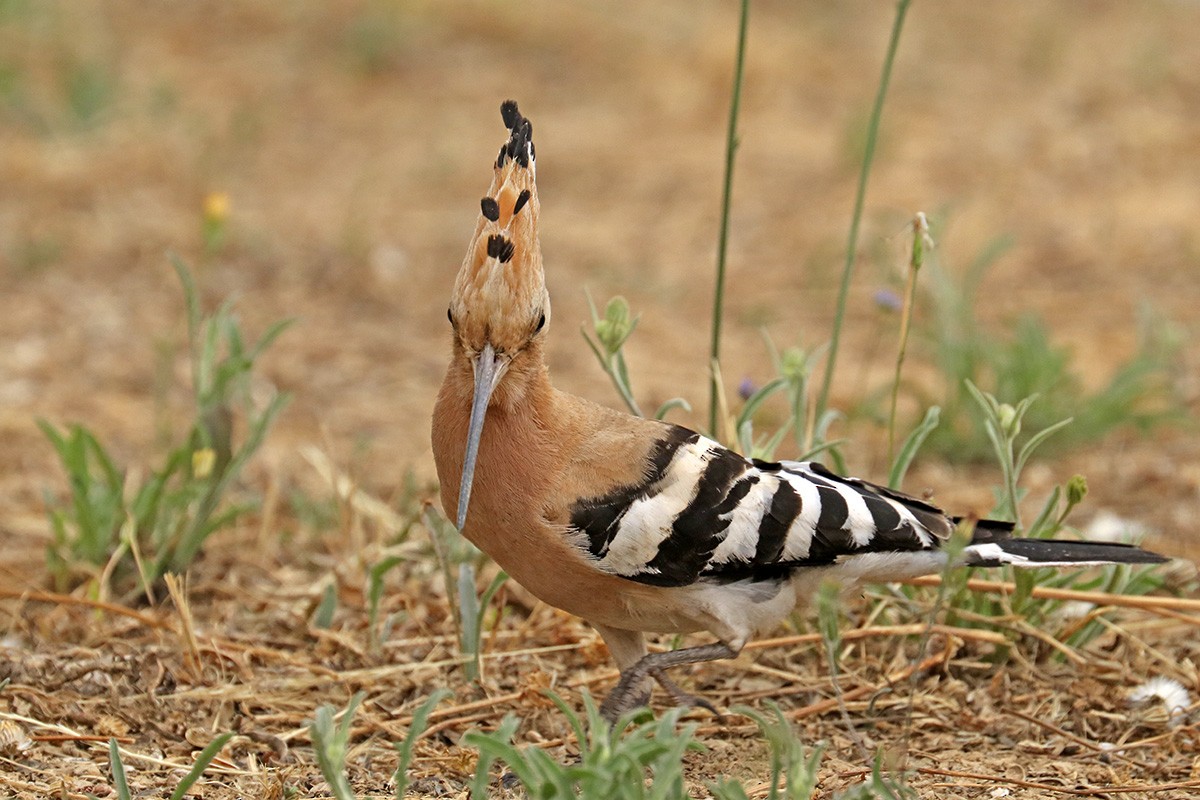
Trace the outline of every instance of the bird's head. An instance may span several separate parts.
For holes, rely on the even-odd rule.
[[[448,314],[454,333],[455,356],[473,368],[473,398],[458,506],[458,528],[465,523],[479,442],[488,408],[495,403],[513,404],[522,397],[542,363],[541,346],[550,318],[550,301],[545,285],[537,227],[539,204],[535,179],[535,159],[531,124],[519,111],[515,101],[503,102],[500,113],[510,133],[497,158],[490,188],[482,201],[478,223],[455,283]]]

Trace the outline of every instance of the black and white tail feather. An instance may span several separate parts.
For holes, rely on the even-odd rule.
[[[838,476],[816,462],[765,462],[744,457],[699,434],[678,426],[667,426],[650,454],[642,481],[579,502],[571,509],[572,536],[600,570],[642,583],[678,587],[705,581],[781,580],[804,568],[838,565],[872,554],[871,563],[886,563],[895,576],[872,571],[874,580],[900,579],[938,569],[940,552],[960,520],[923,500],[858,479]],[[1014,538],[1012,523],[984,520],[975,525],[972,541],[961,551],[960,562],[967,566],[1075,566],[1116,563],[1158,563],[1167,559],[1132,545]]]

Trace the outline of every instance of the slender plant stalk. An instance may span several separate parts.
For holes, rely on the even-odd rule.
[[[917,212],[912,222],[913,234],[913,242],[903,306],[901,316],[899,342],[891,394],[888,430],[888,465],[894,464],[896,415],[900,382],[903,364],[905,360],[918,275],[924,261],[926,249],[930,243],[928,222],[923,212]]]
[[[873,160],[882,111],[903,23],[911,0],[899,0],[878,89],[868,126],[867,138],[862,166],[857,187],[854,210],[849,231],[845,258],[825,372],[816,407],[815,419],[821,419],[827,407],[828,398],[835,369],[841,331],[855,259],[860,222],[862,216],[866,189]]]
[[[749,0],[742,0],[741,5],[735,71],[726,141],[726,153],[722,197],[722,207],[718,246],[710,355],[710,364],[719,363],[724,291],[733,173],[736,151],[739,144],[737,133],[737,121],[739,113],[747,35]],[[716,435],[719,389],[717,376],[714,372],[711,377],[708,427],[710,434]]]

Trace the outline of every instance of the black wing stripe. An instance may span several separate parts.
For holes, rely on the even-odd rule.
[[[751,461],[696,433],[676,426],[665,426],[646,458],[641,479],[600,496],[578,500],[570,509],[570,525],[577,545],[597,560],[596,568],[635,581],[660,586],[685,586],[703,578],[719,580],[781,580],[797,568],[833,563],[846,556],[874,552],[901,552],[931,548],[950,531],[953,523],[931,504],[858,479],[840,477],[817,463]]]
[[[603,557],[609,545],[619,530],[621,521],[629,507],[629,502],[611,502],[586,509],[582,509],[572,514],[572,525],[586,533],[589,541],[589,552],[598,557]]]
[[[656,556],[647,564],[647,573],[638,579],[661,585],[681,585],[694,582],[709,561],[730,522],[728,515],[758,480],[757,476],[738,481],[750,469],[744,458],[723,448],[714,452],[698,483],[697,494],[673,522],[671,534],[660,543]]]
[[[773,496],[769,510],[763,516],[758,529],[758,539],[753,562],[760,564],[775,562],[781,555],[786,542],[788,531],[801,509],[801,499],[792,486],[787,482],[781,480]]]
[[[901,525],[901,516],[891,502],[868,495],[864,495],[864,501],[874,521],[877,532],[893,531]]]
[[[843,529],[846,525],[849,513],[847,501],[836,488],[819,485],[818,488],[821,504],[818,522],[818,528],[824,530],[831,531]]]
[[[652,496],[656,492],[678,451],[681,447],[699,441],[700,435],[679,426],[671,426],[666,436],[657,440],[651,452],[643,478],[640,482],[620,487],[606,495],[582,500],[576,503],[571,512],[571,526],[587,535],[589,552],[595,557],[602,558],[619,532],[622,520],[632,503],[639,499]]]
[[[848,530],[840,529],[829,529],[822,527],[814,532],[807,561],[818,563],[829,563],[835,560],[838,556],[861,551]]]
[[[836,483],[850,487],[868,499],[868,506],[872,495],[894,501],[909,512],[920,526],[924,528],[936,538],[945,539],[953,532],[953,524],[942,509],[922,499],[876,484],[861,479],[838,476],[819,463],[811,462],[806,465],[811,472]],[[879,530],[889,530],[897,526],[888,526],[880,524]]]

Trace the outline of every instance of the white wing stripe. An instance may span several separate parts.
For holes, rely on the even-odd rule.
[[[876,527],[874,518],[862,496],[851,487],[839,484],[833,484],[835,488],[845,501],[848,509],[848,517],[843,529],[848,530],[857,546],[862,547],[869,545],[876,532]]]
[[[762,474],[761,478],[734,510],[725,538],[713,553],[712,559],[713,563],[727,563],[731,561],[752,561],[758,548],[759,530],[763,517],[770,508],[771,502],[780,480],[775,476],[768,474]]]
[[[671,533],[674,521],[695,497],[698,490],[700,477],[714,452],[715,443],[702,437],[699,441],[679,448],[666,473],[669,477],[659,494],[634,500],[624,515],[606,553],[599,563],[601,569],[618,574],[634,574],[644,571],[657,554],[660,545]]]
[[[799,495],[801,502],[801,510],[789,528],[785,546],[780,560],[784,561],[805,559],[809,557],[813,533],[816,529],[820,515],[821,503],[817,487],[802,476],[784,472],[779,476],[788,482]]]

